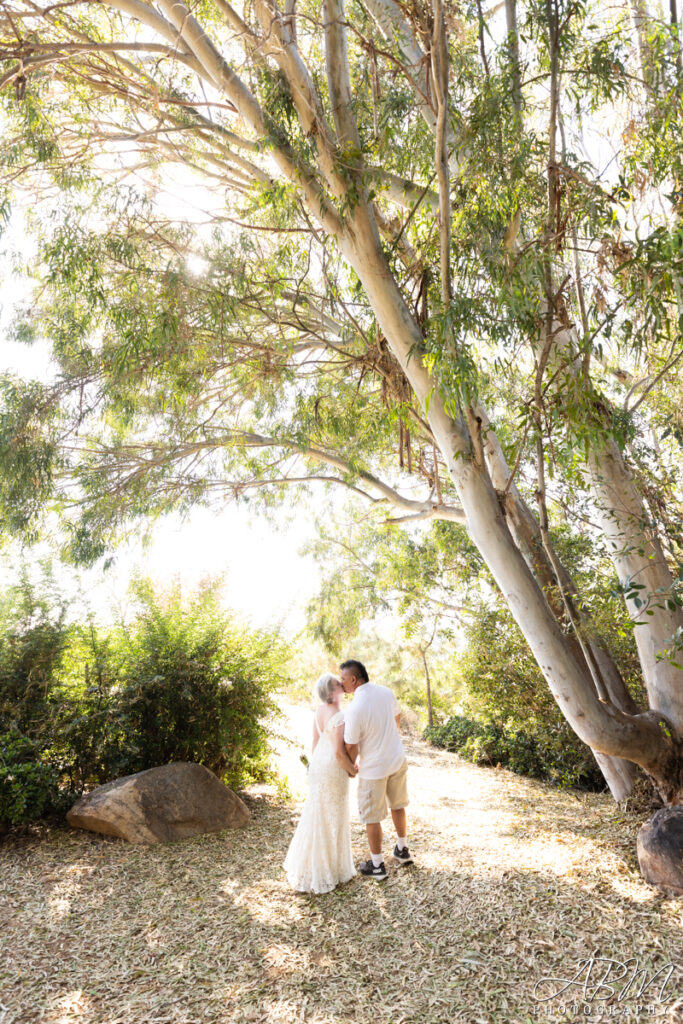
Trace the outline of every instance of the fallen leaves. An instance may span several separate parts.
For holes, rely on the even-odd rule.
[[[301,804],[282,805],[275,790],[254,787],[247,796],[253,817],[247,829],[204,836],[140,851],[120,840],[62,828],[8,836],[0,849],[0,906],[4,911],[0,965],[0,1024],[292,1024],[298,1020],[315,1024],[521,1024],[542,1019],[531,992],[537,980],[561,966],[568,970],[593,949],[622,960],[635,955],[643,967],[675,958],[680,948],[683,900],[666,900],[643,882],[633,858],[633,843],[643,814],[617,814],[609,797],[593,793],[576,797],[501,770],[481,769],[415,741],[409,748],[409,843],[418,863],[412,868],[390,867],[390,879],[381,885],[358,878],[323,897],[290,892],[281,865]],[[355,860],[367,855],[363,829],[353,818]]]

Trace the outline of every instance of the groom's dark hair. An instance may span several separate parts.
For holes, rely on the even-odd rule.
[[[362,663],[357,660],[351,659],[344,662],[340,665],[340,669],[350,669],[355,673],[356,677],[360,679],[364,682],[369,682],[369,677],[367,671]]]

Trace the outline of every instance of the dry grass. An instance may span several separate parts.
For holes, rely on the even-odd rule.
[[[248,829],[205,836],[166,846],[136,847],[117,840],[62,828],[9,835],[0,848],[0,913],[3,955],[0,959],[0,1024],[240,1024],[246,1022],[340,1024],[432,1024],[455,1021],[490,1024],[582,1019],[655,1019],[632,996],[614,1004],[608,1015],[590,1014],[558,1011],[581,993],[576,992],[543,1006],[533,999],[533,987],[544,975],[573,975],[580,959],[593,955],[624,961],[633,956],[650,972],[681,958],[683,900],[666,898],[643,883],[635,859],[635,833],[646,813],[620,811],[607,796],[561,793],[503,770],[479,769],[412,739],[409,743],[410,844],[419,862],[414,868],[393,869],[382,885],[359,877],[333,893],[316,897],[291,893],[280,867],[300,809],[296,800],[284,801],[272,790],[254,790],[247,796],[254,816]],[[289,731],[303,738],[298,748],[282,746],[280,761],[296,798],[306,781],[296,754],[308,737],[308,715],[294,708]],[[639,1002],[655,1007],[658,1021],[681,1021],[683,970],[677,968],[659,1004],[650,991]],[[354,849],[357,859],[367,854],[361,828],[354,816]]]

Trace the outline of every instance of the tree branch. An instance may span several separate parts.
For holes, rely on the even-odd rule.
[[[313,445],[308,445],[288,439],[275,438],[246,431],[232,430],[215,438],[176,446],[171,449],[150,444],[131,445],[118,450],[123,456],[127,452],[135,458],[137,466],[127,477],[126,486],[155,468],[185,459],[202,452],[214,451],[223,447],[266,448],[283,448],[296,455],[311,459],[350,474],[375,490],[382,497],[372,498],[349,481],[337,481],[353,488],[374,502],[387,501],[395,507],[415,514],[417,518],[426,519],[435,518],[464,523],[464,513],[460,508],[429,500],[420,501],[406,497],[368,471],[356,468],[337,454],[325,451]],[[108,449],[91,449],[80,450],[86,454],[105,456],[110,453]],[[106,460],[97,470],[108,474],[112,473],[112,463]],[[297,478],[298,483],[308,478]],[[146,452],[151,453],[149,457],[144,457]]]

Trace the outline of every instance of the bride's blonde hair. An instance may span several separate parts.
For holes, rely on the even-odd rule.
[[[330,703],[332,695],[334,691],[334,685],[340,681],[332,673],[325,673],[319,677],[314,686],[314,693],[322,703]]]

